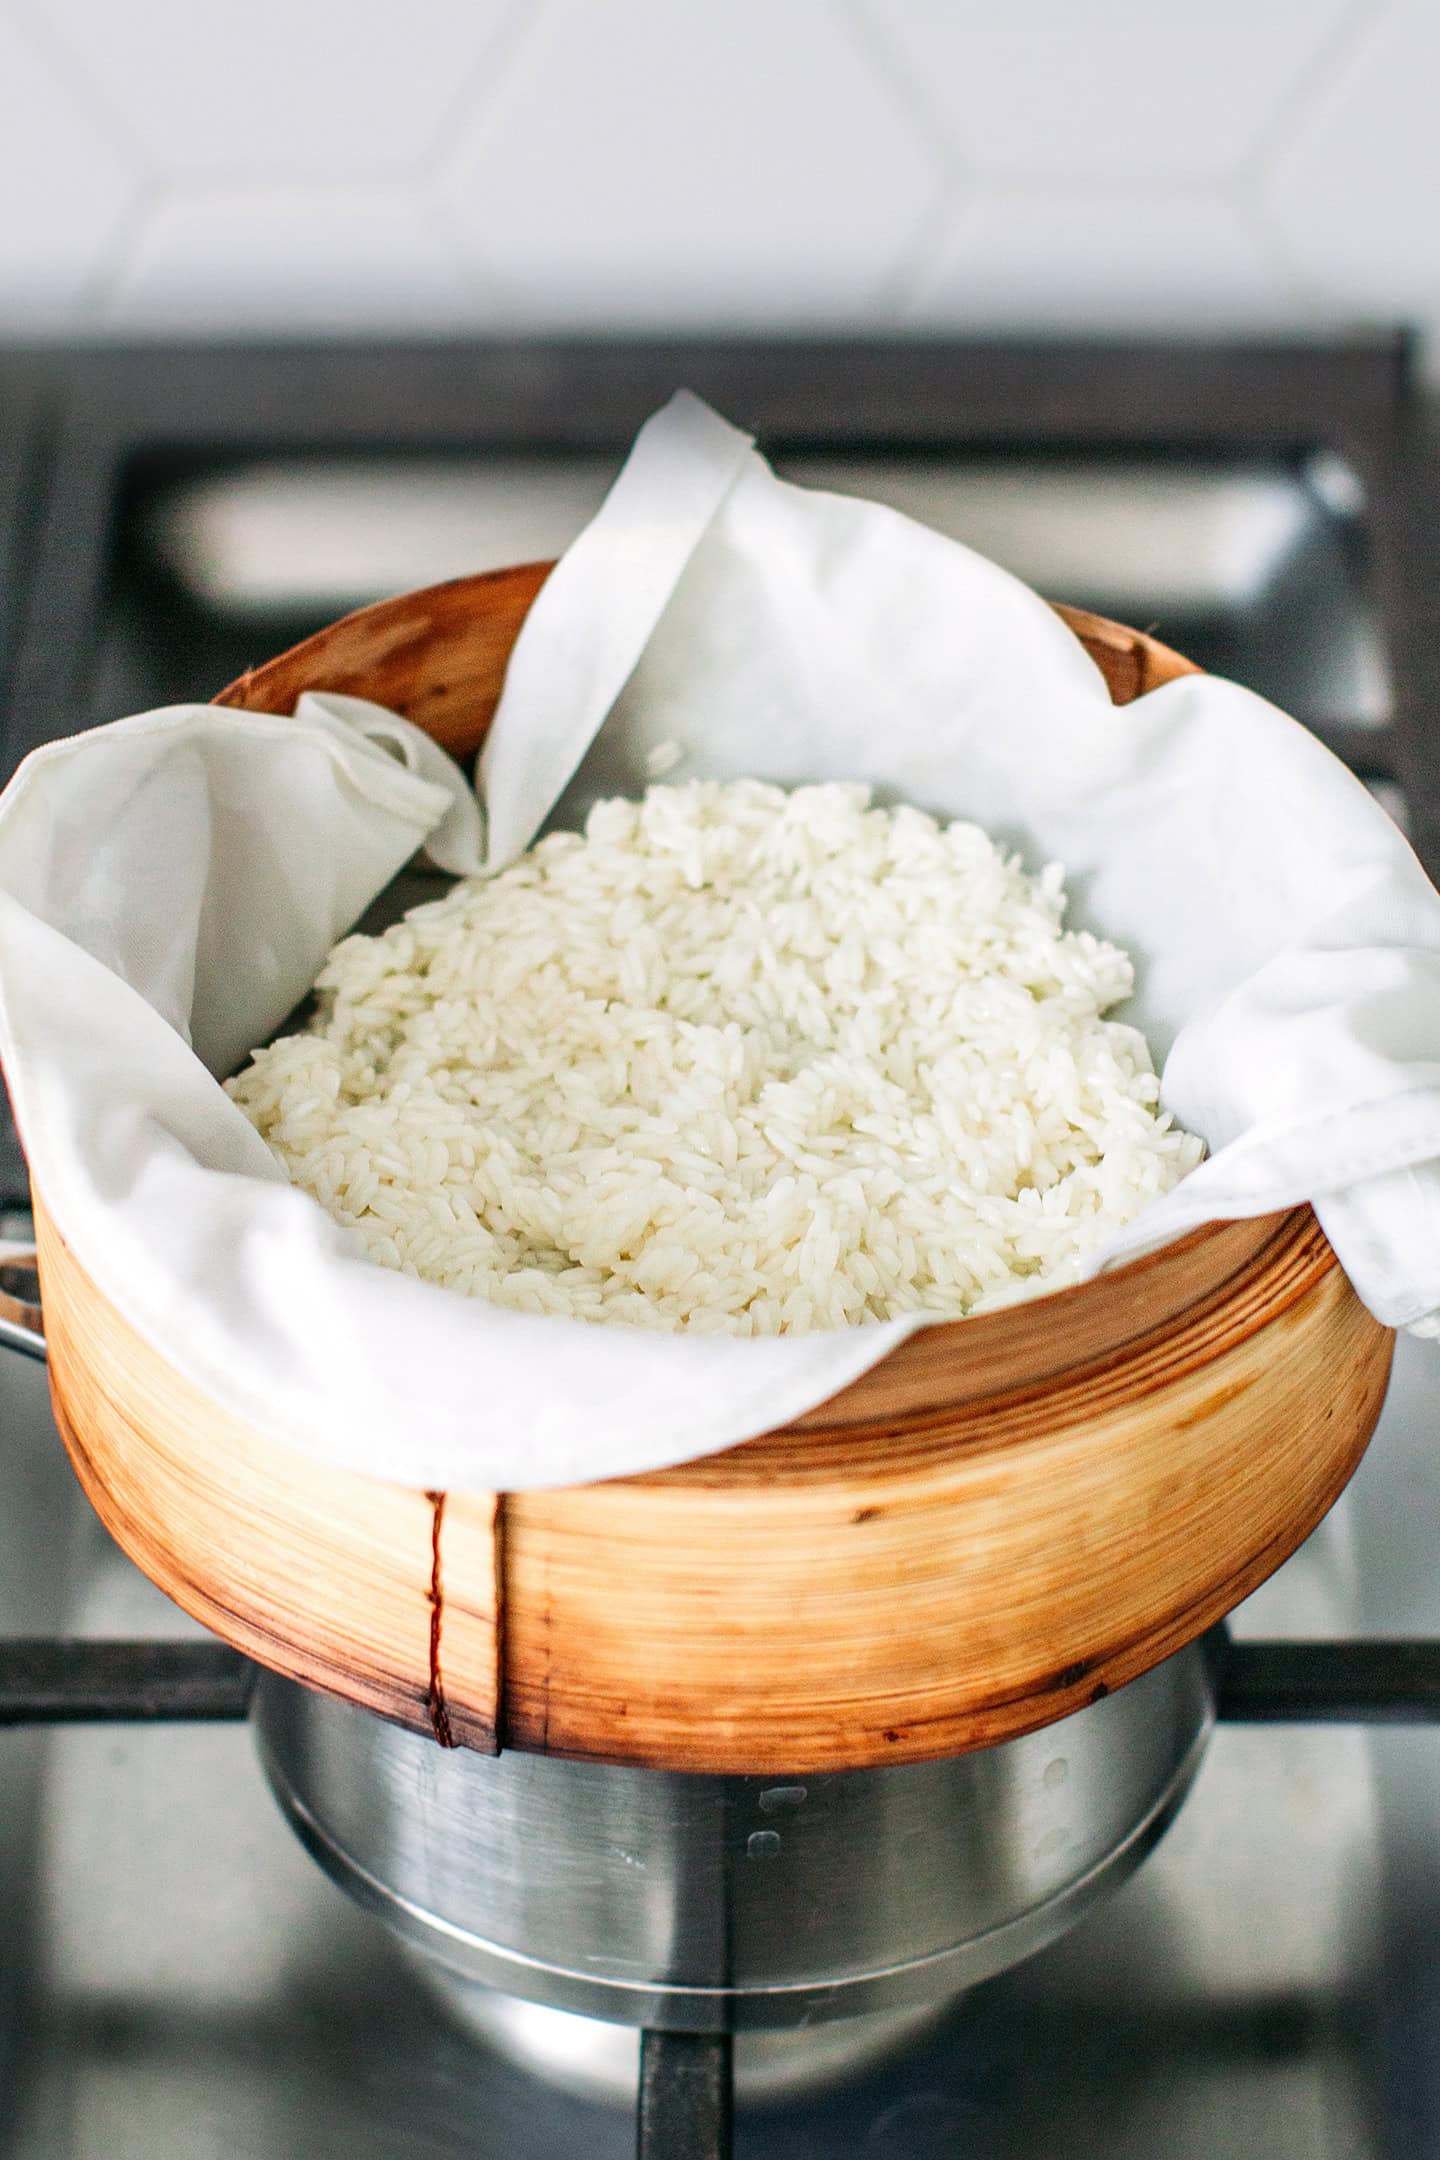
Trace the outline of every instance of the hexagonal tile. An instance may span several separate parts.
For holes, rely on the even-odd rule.
[[[1080,195],[1055,190],[981,192],[957,210],[916,290],[912,310],[920,320],[983,327],[1216,328],[1293,318],[1294,304],[1238,210],[1209,192],[1145,194],[1132,190],[1093,190]]]
[[[144,4],[95,5],[93,0],[37,0],[53,33],[143,148],[147,163],[160,173],[197,178],[258,176],[262,184],[304,175],[324,180],[392,173],[409,169],[455,125],[457,100],[485,94],[476,73],[511,10],[512,0],[403,0],[231,0],[197,8],[193,0],[144,0]]]
[[[11,324],[48,325],[64,321],[78,309],[86,283],[97,269],[134,197],[135,179],[57,67],[14,20],[0,16],[0,81],[4,86],[4,123],[0,130],[0,198],[6,206],[0,225],[0,279],[5,317]]]
[[[1261,208],[1291,258],[1334,297],[1394,316],[1418,308],[1440,317],[1440,251],[1437,247],[1435,205],[1440,198],[1440,134],[1436,114],[1436,84],[1440,77],[1440,12],[1430,0],[1412,0],[1377,13],[1331,76],[1318,85],[1293,135],[1281,146],[1262,179]]]
[[[353,192],[280,191],[176,197],[156,207],[137,239],[108,313],[113,324],[150,330],[205,331],[273,329],[324,332],[362,328],[428,331],[464,325],[482,312],[438,237],[414,210],[389,196],[371,199]]]
[[[941,162],[826,0],[727,0],[725,7],[676,6],[672,0],[614,0],[604,8],[575,1],[557,9],[525,50],[450,176],[442,201],[473,261],[505,279],[516,318],[536,323],[716,323],[760,319],[799,322],[860,314],[937,194]]]
[[[1224,176],[1262,145],[1266,125],[1346,13],[1347,0],[1310,0],[1308,5],[1255,6],[1252,0],[1208,0],[1203,8],[1156,7],[1151,0],[1087,0],[1084,6],[1047,0],[950,0],[866,0],[867,18],[944,124],[958,149],[982,174],[1114,179],[1124,175],[1201,179]]]

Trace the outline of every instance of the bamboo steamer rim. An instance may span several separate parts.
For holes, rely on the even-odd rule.
[[[1204,1228],[1091,1282],[995,1313],[924,1329],[807,1417],[722,1454],[639,1477],[511,1495],[424,1492],[314,1464],[223,1412],[138,1335],[86,1276],[36,1196],[37,1236],[57,1420],[83,1484],[120,1545],[185,1608],[267,1665],[450,1743],[520,1749],[673,1770],[800,1774],[926,1759],[1014,1737],[1073,1711],[1195,1638],[1277,1566],[1320,1519],[1357,1463],[1382,1402],[1392,1339],[1360,1305],[1309,1209]],[[289,711],[306,688],[351,692],[408,715],[463,761],[474,756],[497,703],[509,649],[550,565],[534,564],[447,583],[358,611],[232,684],[216,702],[241,710]],[[1156,640],[1075,609],[1060,609],[1122,704],[1194,669]]]

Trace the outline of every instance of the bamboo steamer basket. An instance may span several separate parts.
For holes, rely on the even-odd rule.
[[[718,1456],[662,1472],[567,1489],[497,1495],[421,1491],[318,1465],[243,1424],[181,1377],[89,1281],[35,1194],[38,1254],[55,1413],[81,1482],[120,1546],[184,1608],[267,1666],[449,1743],[710,1773],[819,1772],[941,1757],[1010,1739],[1086,1706],[1200,1635],[1272,1572],[1319,1522],[1353,1472],[1380,1412],[1394,1339],[1361,1305],[1309,1209],[1203,1228],[1152,1256],[1030,1304],[925,1330],[804,1418]],[[494,712],[510,647],[549,566],[535,565],[452,582],[362,610],[240,679],[217,702],[283,713],[310,687],[362,694],[406,714],[461,760],[473,758]],[[1121,705],[1192,668],[1148,636],[1062,608]]]

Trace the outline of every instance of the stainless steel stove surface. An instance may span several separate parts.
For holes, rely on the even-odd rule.
[[[243,666],[375,592],[562,546],[628,430],[673,382],[690,381],[760,433],[795,475],[884,495],[991,550],[1052,593],[1145,625],[1297,709],[1406,818],[1433,873],[1440,855],[1440,766],[1430,725],[1439,650],[1415,548],[1434,534],[1417,504],[1410,439],[1397,433],[1404,358],[1384,345],[1329,354],[1013,355],[918,348],[844,354],[711,348],[390,356],[66,355],[51,379],[49,476],[19,550],[0,495],[0,568],[12,576],[0,622],[23,625],[0,679],[6,762],[46,735],[136,706],[208,693]],[[1220,1725],[1180,1818],[1136,1875],[1052,1947],[962,1996],[884,2057],[817,2091],[742,2059],[735,2151],[746,2160],[1413,2160],[1440,2150],[1440,1726]],[[493,2042],[498,2023],[444,1988],[321,1874],[280,1816],[244,1724],[117,1724],[0,1730],[0,2160],[605,2160],[635,2151],[635,2102],[589,2098],[591,2042],[548,2029],[563,2075],[539,2078]],[[1237,1636],[1440,1636],[1440,1347],[1402,1340],[1382,1425],[1353,1485],[1312,1540],[1233,1619]],[[164,1637],[200,1634],[107,1540],[75,1487],[47,1409],[42,1368],[0,1351],[0,1636]]]
[[[1038,2159],[1096,2152],[1122,2160],[1388,2160],[1440,2150],[1435,2021],[1440,2015],[1440,1731],[1221,1727],[1181,1817],[1140,1872],[1049,1951],[974,1990],[894,2060],[816,2099],[739,2109],[740,2160]],[[281,1820],[244,1726],[79,1728],[0,1737],[5,1773],[5,1965],[18,2023],[0,2091],[2,2160],[569,2160],[631,2153],[634,2108],[592,2104],[541,2084],[487,2047],[381,1930],[323,1877]],[[1354,1629],[1440,1629],[1440,1352],[1404,1343],[1383,1425],[1350,1492],[1310,1543],[1237,1616],[1237,1631],[1329,1635]],[[35,1367],[0,1365],[0,1573],[6,1627],[64,1626],[97,1637],[184,1633],[190,1627],[111,1545],[71,1486]]]

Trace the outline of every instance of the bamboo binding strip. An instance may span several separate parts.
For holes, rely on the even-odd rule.
[[[37,1240],[56,1415],[81,1481],[116,1540],[178,1603],[267,1665],[449,1742],[693,1770],[799,1774],[932,1757],[1013,1737],[1082,1706],[1196,1637],[1266,1577],[1317,1524],[1355,1468],[1380,1411],[1393,1339],[1361,1306],[1309,1210],[1207,1228],[1091,1284],[916,1336],[827,1403],[759,1441],[661,1474],[510,1496],[428,1493],[315,1465],[231,1417],[181,1378],[89,1281],[36,1196]],[[285,713],[308,687],[353,692],[405,712],[462,760],[472,757],[494,712],[510,647],[548,565],[459,580],[360,611],[230,686],[219,703]],[[1190,667],[1151,638],[1065,609],[1120,705]]]

